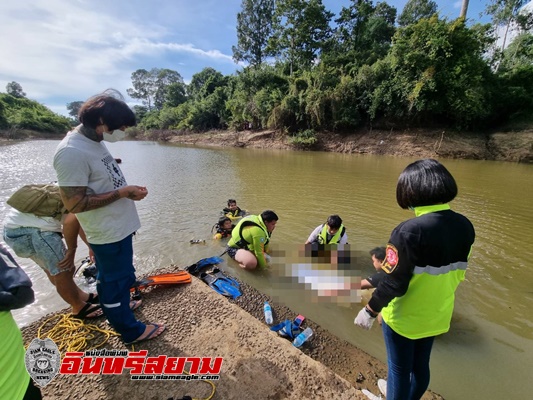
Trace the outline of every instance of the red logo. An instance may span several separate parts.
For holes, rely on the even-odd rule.
[[[101,349],[82,352],[67,352],[60,365],[60,374],[91,374],[114,375],[121,374],[125,370],[129,370],[132,379],[139,380],[147,380],[151,379],[160,380],[218,380],[223,360],[223,357],[170,357],[166,355],[161,355],[157,357],[147,357],[147,351],[130,352],[126,350],[114,350]]]
[[[398,252],[396,248],[392,244],[388,244],[386,250],[386,259],[383,265],[382,266],[382,270],[383,270],[388,274],[392,273],[396,268],[398,264],[399,260]]]

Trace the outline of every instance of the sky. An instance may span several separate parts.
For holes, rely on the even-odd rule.
[[[241,0],[0,0],[0,92],[5,92],[7,83],[15,81],[20,84],[27,97],[43,104],[56,113],[68,115],[66,104],[73,101],[81,101],[108,88],[119,89],[130,105],[138,103],[127,96],[126,89],[131,88],[131,73],[138,69],[167,68],[178,71],[187,84],[194,74],[209,66],[225,75],[232,74],[243,67],[232,60],[232,46],[236,45],[236,15],[241,9]],[[459,15],[462,0],[436,0],[441,16],[453,19]],[[489,0],[470,0],[468,19],[478,21]],[[325,7],[337,16],[342,8],[350,6],[350,0],[322,0]],[[388,4],[397,8],[399,14],[408,0],[387,0]]]

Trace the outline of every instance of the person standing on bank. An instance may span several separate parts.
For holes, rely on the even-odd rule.
[[[54,164],[63,201],[69,212],[75,213],[86,235],[87,240],[94,254],[98,271],[97,282],[97,289],[102,309],[109,322],[127,344],[158,337],[164,330],[166,326],[153,323],[146,325],[136,319],[130,307],[130,288],[136,279],[133,264],[132,236],[140,227],[140,222],[134,202],[144,199],[149,194],[145,186],[128,185],[116,161],[111,155],[102,141],[116,142],[125,136],[124,129],[136,125],[135,116],[118,91],[108,90],[103,93],[90,98],[81,106],[78,116],[81,124],[66,135],[57,148],[54,158]]]
[[[383,322],[382,326],[388,361],[388,373],[386,387],[386,400],[411,400],[420,399],[429,386],[430,377],[429,360],[435,336],[448,332],[454,306],[455,292],[460,282],[464,280],[468,261],[475,238],[474,226],[466,217],[451,210],[448,203],[456,197],[458,190],[454,178],[442,164],[432,159],[423,159],[408,165],[399,177],[396,192],[397,202],[401,208],[413,210],[416,217],[403,222],[393,230],[386,248],[386,258],[381,269],[387,274],[378,285],[366,307],[361,310],[353,323],[365,329],[370,329],[378,313],[382,314]]]

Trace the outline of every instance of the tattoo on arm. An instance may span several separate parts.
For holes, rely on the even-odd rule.
[[[61,192],[64,203],[69,212],[76,213],[93,210],[110,204],[121,198],[118,190],[99,194],[87,195],[87,187],[61,187]]]

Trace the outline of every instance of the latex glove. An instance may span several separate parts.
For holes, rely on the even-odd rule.
[[[363,309],[361,309],[354,321],[354,324],[366,330],[369,330],[372,326],[374,322],[376,319],[375,317],[371,317],[364,307]]]

